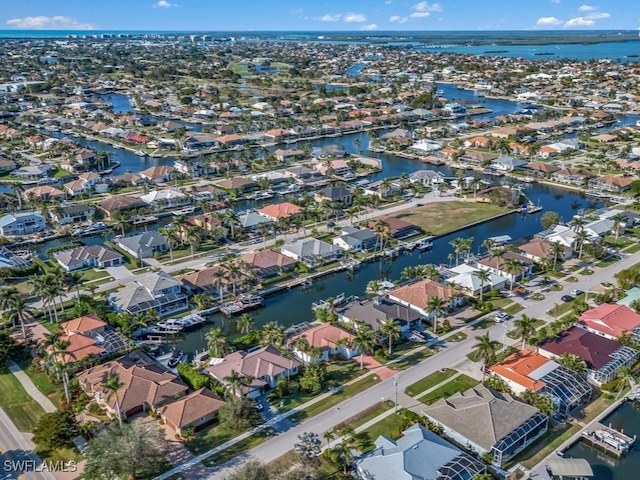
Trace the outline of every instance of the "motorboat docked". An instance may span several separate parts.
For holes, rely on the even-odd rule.
[[[431,249],[433,246],[433,241],[431,237],[430,237],[423,239],[417,243],[416,247],[420,250],[424,250]]]
[[[500,235],[498,236],[490,237],[486,239],[487,242],[491,242],[496,246],[500,246],[504,245],[509,242],[512,241],[512,237],[508,235]]]
[[[91,235],[109,230],[110,226],[102,222],[97,222],[93,224],[84,228],[77,228],[71,232],[71,236],[84,236]]]
[[[595,430],[593,434],[594,434],[595,438],[602,442],[607,444],[618,450],[627,451],[630,449],[633,443],[630,438],[623,434],[613,429],[607,428],[600,428],[602,429]]]
[[[262,297],[258,295],[247,295],[226,303],[221,306],[220,310],[224,315],[229,316],[239,314],[243,312],[251,309],[256,308],[262,305]]]
[[[138,150],[133,153],[136,155],[142,157],[146,157],[148,155],[146,151],[142,150]]]
[[[118,149],[121,150],[125,148],[122,145],[118,144],[114,144],[112,145],[114,149]]]
[[[192,207],[185,207],[181,209],[172,211],[173,216],[180,216],[184,215],[193,214],[195,211],[195,207],[191,206]]]
[[[274,195],[272,193],[266,192],[259,192],[255,194],[254,199],[255,200],[271,199]]]
[[[174,351],[170,359],[169,359],[167,364],[169,368],[174,368],[183,360],[184,356],[183,352],[179,351]]]

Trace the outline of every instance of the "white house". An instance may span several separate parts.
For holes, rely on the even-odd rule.
[[[6,215],[0,218],[0,233],[5,236],[25,235],[41,231],[46,227],[46,222],[43,216],[38,213],[32,213],[28,212],[22,213],[18,212],[18,213]]]
[[[360,353],[357,349],[349,346],[355,335],[337,326],[330,323],[324,323],[293,337],[289,340],[289,344],[294,354],[305,363],[328,362],[331,356],[339,356],[345,359],[351,358]],[[312,349],[315,349],[320,355],[312,356]]]

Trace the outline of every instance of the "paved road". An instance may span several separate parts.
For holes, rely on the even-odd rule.
[[[20,471],[16,472],[10,464],[5,463],[5,459],[15,462],[28,461],[29,463],[25,464],[27,472],[19,475],[26,480],[55,480],[55,478],[50,472],[34,472],[33,469],[42,462],[23,435],[17,429],[10,419],[2,409],[0,409],[0,445],[3,452],[2,457],[3,462],[0,466],[0,480],[17,478]]]
[[[325,431],[359,413],[366,407],[374,404],[383,398],[393,400],[395,396],[394,382],[397,378],[400,404],[406,408],[419,407],[418,403],[403,394],[404,389],[422,378],[444,367],[459,369],[469,372],[479,368],[476,364],[471,363],[465,356],[473,349],[476,336],[489,332],[490,338],[504,342],[506,330],[513,327],[509,322],[506,326],[502,324],[496,324],[485,330],[480,329],[463,342],[443,344],[440,352],[425,361],[381,382],[365,391],[314,417],[302,424],[296,425],[272,439],[258,446],[236,459],[221,466],[208,477],[211,480],[222,480],[240,462],[250,457],[256,458],[266,463],[278,458],[293,448],[299,433],[312,431],[321,437]],[[561,303],[560,297],[573,288],[580,288],[584,290],[601,282],[610,281],[614,273],[622,269],[632,266],[640,261],[640,252],[625,258],[606,268],[596,270],[593,275],[587,276],[573,274],[580,279],[578,283],[567,283],[563,292],[545,292],[545,299],[541,301],[518,301],[526,307],[521,313],[548,321],[553,320],[546,312],[556,303]]]

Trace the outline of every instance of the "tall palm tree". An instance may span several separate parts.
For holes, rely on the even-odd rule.
[[[427,301],[426,310],[429,314],[433,315],[433,329],[435,335],[437,333],[438,317],[445,312],[445,302],[439,297],[434,295],[429,297]]]
[[[15,298],[19,295],[19,291],[13,287],[2,287],[0,290],[0,310],[7,310],[9,309],[14,298]]]
[[[193,258],[195,254],[195,249],[199,247],[202,241],[202,236],[198,228],[192,227],[187,230],[185,234],[186,236],[186,241],[190,244],[191,256]]]
[[[556,241],[551,244],[551,253],[553,256],[554,266],[554,270],[556,269],[557,265],[558,258],[563,258],[564,256],[564,248],[560,242]]]
[[[158,233],[165,238],[167,245],[169,249],[170,256],[170,260],[173,261],[173,249],[175,246],[175,242],[177,241],[178,237],[177,233],[173,230],[165,227],[158,229]]]
[[[124,385],[120,380],[117,374],[113,375],[109,375],[106,381],[103,386],[107,391],[107,398],[111,397],[111,395],[115,395],[116,411],[120,427],[122,425],[123,421],[120,403],[118,396],[118,392]]]
[[[331,441],[336,438],[335,437],[333,430],[328,430],[323,433],[323,437],[326,441],[327,439],[328,448],[331,448]]]
[[[635,379],[632,368],[628,366],[623,367],[619,368],[616,374],[615,384],[615,388],[618,392],[616,398],[618,398],[622,393],[624,389],[628,386],[633,386],[635,383]]]
[[[478,358],[482,360],[482,368],[483,374],[482,381],[484,382],[485,377],[486,373],[486,367],[488,363],[492,363],[495,358],[496,351],[496,347],[495,343],[491,340],[488,332],[487,334],[477,337],[476,342],[473,349],[477,350],[477,354]]]
[[[486,249],[487,252],[491,252],[496,246],[496,241],[492,238],[486,238],[482,243],[482,247]]]
[[[69,272],[63,276],[63,282],[68,292],[72,289],[75,289],[76,295],[76,301],[78,305],[80,301],[80,287],[84,281],[83,275],[79,272]]]
[[[275,322],[268,322],[263,326],[262,333],[262,337],[263,341],[269,345],[274,346],[279,346],[283,345],[286,339],[285,330],[284,326],[280,325]]]
[[[392,319],[388,318],[380,326],[380,331],[383,337],[387,338],[388,344],[388,355],[391,356],[392,354],[393,342],[395,339],[399,338],[401,334],[401,330],[398,324]]]
[[[22,196],[25,190],[24,191],[24,187],[21,183],[17,182],[13,182],[11,186],[11,191],[15,194],[18,204],[18,210],[22,210]]]
[[[453,240],[448,244],[453,247],[456,256],[455,261],[455,263],[456,267],[459,263],[459,260],[460,254],[464,251],[465,247],[465,239],[461,237],[458,237]]]
[[[483,298],[484,288],[485,284],[491,280],[491,276],[489,272],[485,270],[481,269],[473,271],[473,275],[479,279],[480,283],[480,299],[482,302]]]
[[[522,338],[522,349],[524,349],[527,340],[534,334],[536,330],[535,325],[537,320],[526,315],[522,315],[520,319],[514,321],[515,332],[518,337]]]
[[[505,263],[505,270],[510,276],[509,281],[510,279],[510,290],[513,290],[514,283],[515,277],[519,275],[523,271],[523,267],[517,260],[512,258],[513,259],[508,259]]]
[[[406,279],[409,280],[416,278],[417,274],[416,271],[416,267],[412,266],[408,266],[403,269],[401,273],[401,277]]]
[[[208,331],[205,335],[205,339],[213,357],[216,358],[220,358],[224,356],[226,352],[227,340],[222,329],[220,327],[216,327]]]
[[[65,356],[69,356],[75,359],[75,355],[71,352],[66,352],[71,342],[60,339],[60,334],[51,334],[45,335],[45,339],[42,346],[44,351],[51,356],[54,362],[56,370],[62,373],[63,386],[67,403],[70,404],[69,379],[69,375]]]
[[[110,214],[110,218],[115,228],[120,228],[122,237],[125,233],[125,226],[128,225],[129,221],[120,210],[115,210]]]
[[[612,224],[612,229],[615,233],[615,238],[616,242],[617,242],[619,235],[620,232],[623,228],[625,220],[625,217],[620,213],[615,214],[611,219],[613,223]]]
[[[576,239],[579,245],[579,254],[578,258],[580,259],[582,258],[584,245],[589,238],[589,235],[583,230],[579,230],[576,234]]]
[[[352,339],[351,344],[352,348],[360,352],[360,369],[364,369],[364,354],[368,355],[372,353],[376,342],[376,333],[368,324],[360,323],[357,328],[355,337]]]
[[[17,296],[11,301],[9,310],[7,312],[7,316],[8,320],[13,322],[14,326],[17,320],[18,324],[19,322],[22,332],[23,339],[26,343],[27,337],[25,323],[26,320],[32,316],[32,312],[28,307],[25,298],[20,296]]]
[[[210,296],[202,293],[198,293],[191,297],[191,301],[194,305],[196,309],[200,311],[205,310],[211,307],[212,301]]]
[[[255,323],[252,317],[244,312],[236,321],[236,328],[238,332],[246,335],[252,331],[255,327]]]
[[[242,387],[250,385],[253,381],[254,378],[250,376],[243,376],[238,374],[235,370],[231,370],[230,374],[222,379],[231,389],[234,396],[238,396],[238,392],[241,392]]]

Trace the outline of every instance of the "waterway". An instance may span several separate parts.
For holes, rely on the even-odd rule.
[[[640,444],[636,443],[633,449],[620,459],[607,455],[584,442],[580,441],[565,452],[564,457],[583,458],[587,460],[592,467],[595,480],[630,480],[639,478],[640,464]],[[628,402],[624,404],[613,413],[600,423],[607,425],[611,424],[614,429],[623,430],[625,434],[632,436],[636,435],[640,437],[640,411],[637,403]]]

